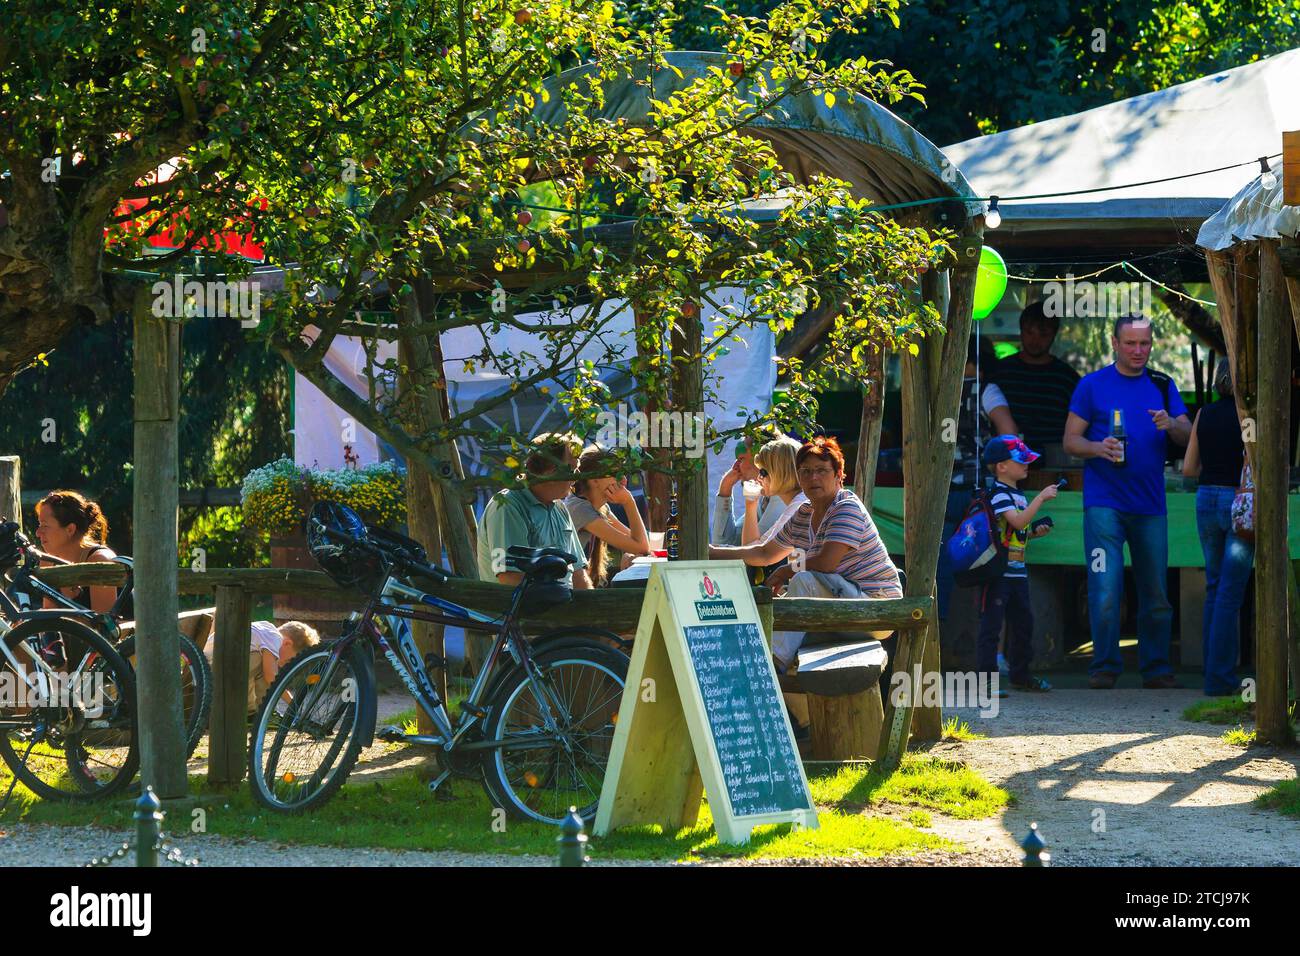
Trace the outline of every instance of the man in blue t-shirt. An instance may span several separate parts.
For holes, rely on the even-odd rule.
[[[1169,660],[1172,611],[1167,595],[1168,544],[1164,472],[1167,438],[1186,446],[1191,428],[1186,409],[1171,378],[1147,368],[1152,345],[1151,321],[1138,315],[1117,318],[1112,335],[1115,363],[1083,377],[1074,391],[1063,437],[1065,452],[1086,460],[1084,479],[1084,532],[1090,626],[1094,650],[1089,686],[1100,690],[1113,687],[1121,670],[1119,615],[1123,588],[1124,544],[1128,543],[1138,595],[1139,664],[1144,688],[1177,688]],[[1117,415],[1123,428],[1124,443],[1111,434]]]

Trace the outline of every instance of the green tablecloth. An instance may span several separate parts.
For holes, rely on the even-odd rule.
[[[1046,537],[1032,540],[1027,549],[1027,564],[1084,566],[1082,493],[1065,491],[1041,510],[1039,514],[1053,517],[1054,529]],[[1195,508],[1196,492],[1171,492],[1167,494],[1169,555],[1169,567],[1204,567],[1204,562],[1198,536]],[[903,553],[903,488],[877,487],[874,493],[872,516],[891,554]],[[1288,495],[1289,518],[1288,547],[1291,559],[1300,558],[1300,495]],[[935,506],[943,508],[946,502],[938,501]]]

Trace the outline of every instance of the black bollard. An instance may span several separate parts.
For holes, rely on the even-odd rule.
[[[586,852],[587,836],[584,832],[584,824],[575,807],[571,807],[569,813],[560,825],[561,835],[556,839],[560,847],[558,867],[580,867],[589,862]]]
[[[1037,823],[1031,823],[1030,832],[1020,846],[1025,850],[1025,855],[1022,861],[1022,865],[1028,867],[1045,867],[1050,865],[1051,855],[1045,851],[1046,844],[1038,830]]]
[[[136,848],[136,867],[158,867],[158,854],[157,847],[160,841],[163,820],[164,816],[161,805],[151,786],[146,786],[136,805],[134,816],[137,823]]]

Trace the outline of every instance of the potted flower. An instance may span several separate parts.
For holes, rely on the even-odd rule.
[[[356,468],[334,469],[310,469],[297,465],[286,457],[251,471],[245,478],[241,491],[241,504],[245,525],[271,534],[271,567],[316,569],[316,564],[306,546],[304,523],[314,502],[331,500],[351,507],[368,523],[389,528],[403,525],[406,516],[405,471],[393,461]],[[295,619],[308,621],[325,632],[335,632],[352,606],[343,602],[293,595],[275,595],[274,614],[277,621]]]

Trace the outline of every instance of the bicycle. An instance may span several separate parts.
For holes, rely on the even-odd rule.
[[[503,618],[493,618],[420,590],[400,579],[426,578],[440,584],[454,579],[448,571],[428,563],[423,547],[409,538],[365,525],[355,513],[340,504],[317,503],[308,520],[308,539],[317,562],[340,585],[369,592],[363,609],[338,641],[288,661],[267,693],[255,718],[249,755],[249,780],[256,802],[275,811],[302,812],[325,803],[343,784],[364,748],[374,741],[377,701],[373,668],[374,652],[382,653],[434,726],[433,734],[408,734],[392,726],[380,731],[381,740],[428,745],[437,757],[439,772],[428,785],[433,793],[452,775],[478,779],[494,804],[512,816],[557,825],[574,805],[588,822],[594,818],[629,663],[618,636],[591,628],[553,630],[527,641],[517,622],[572,599],[567,577],[574,557],[556,549],[509,548],[506,562],[524,575]],[[433,654],[421,657],[405,624],[395,629],[387,621],[420,620],[496,633],[496,639],[454,722],[428,675],[447,662]]]
[[[39,579],[38,574],[41,560],[65,566],[71,563],[33,547],[25,536],[18,532],[16,537],[23,562],[13,572],[6,591],[9,600],[0,602],[0,615],[20,619],[28,612],[39,609],[42,597],[59,606],[61,615],[84,621],[102,632],[134,670],[136,663],[136,633],[123,639],[119,625],[127,618],[133,595],[133,560],[126,556],[115,556],[112,561],[127,568],[128,578],[108,612],[96,612]],[[182,701],[186,735],[186,760],[194,753],[206,728],[212,701],[213,679],[210,665],[201,648],[188,636],[178,630]]]
[[[0,805],[5,805],[19,781],[39,796],[51,799],[86,800],[108,796],[127,786],[138,768],[136,695],[133,671],[102,633],[61,610],[20,610],[7,593],[0,591],[0,757],[14,775]],[[1,569],[24,560],[16,524],[0,525]]]

